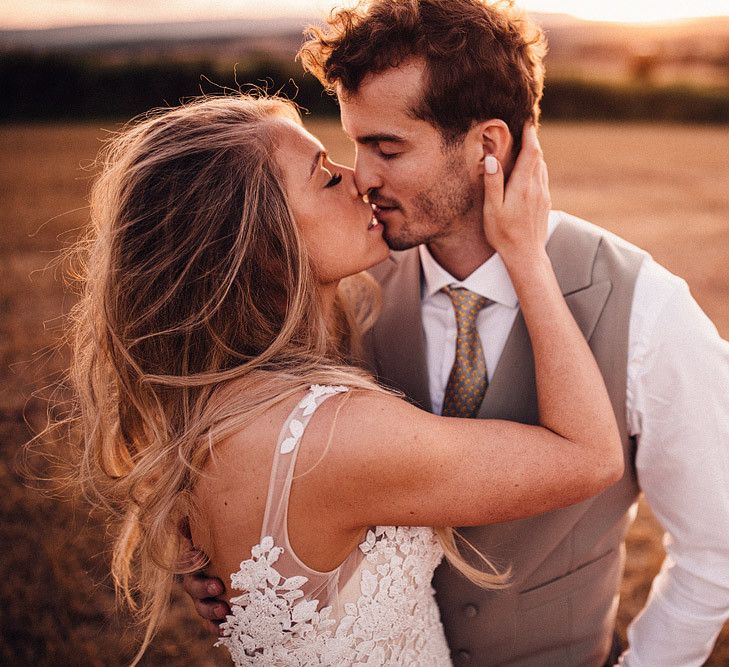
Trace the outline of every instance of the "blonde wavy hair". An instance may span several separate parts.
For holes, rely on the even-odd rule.
[[[384,391],[366,372],[352,365],[359,352],[360,333],[375,316],[378,293],[375,282],[361,274],[340,282],[335,322],[328,321],[318,296],[315,274],[298,231],[274,155],[276,137],[273,120],[285,118],[301,123],[293,104],[277,98],[237,95],[201,98],[172,109],[157,110],[135,120],[107,143],[100,156],[102,171],[91,192],[91,231],[78,248],[81,260],[75,277],[81,284],[80,298],[70,317],[73,353],[69,377],[74,396],[72,413],[47,429],[67,428],[75,443],[74,480],[96,506],[107,512],[113,537],[112,574],[119,599],[126,601],[146,630],[135,665],[160,627],[176,574],[197,570],[201,564],[180,565],[180,522],[195,512],[191,491],[214,445],[276,405],[315,384],[342,384],[367,390]],[[451,564],[482,586],[502,586],[505,577],[468,564],[457,550],[454,530],[444,527],[437,530]]]

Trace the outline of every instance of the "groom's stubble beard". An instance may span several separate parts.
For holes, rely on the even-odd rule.
[[[481,219],[481,211],[483,199],[483,188],[478,184],[471,182],[465,169],[453,160],[449,162],[437,177],[413,197],[412,201],[406,209],[398,206],[402,222],[396,225],[383,224],[383,237],[390,249],[398,251],[408,249],[421,244],[426,244],[449,235],[455,229],[467,224],[473,224],[472,219]],[[370,195],[370,201],[378,202],[377,190],[373,190]]]

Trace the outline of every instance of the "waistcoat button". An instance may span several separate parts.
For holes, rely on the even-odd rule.
[[[469,651],[462,649],[457,652],[457,657],[463,662],[470,662],[471,660],[471,655]]]
[[[473,604],[466,604],[463,608],[463,612],[467,618],[474,618],[479,614],[479,609],[477,605]]]

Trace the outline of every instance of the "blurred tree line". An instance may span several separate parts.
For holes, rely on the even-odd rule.
[[[337,114],[336,104],[315,78],[309,75],[304,76],[300,65],[269,58],[264,55],[249,57],[240,65],[224,67],[208,59],[134,59],[119,61],[82,54],[61,53],[7,52],[0,57],[0,120],[66,120],[96,118],[128,118],[154,107],[177,105],[181,99],[202,94],[220,94],[225,91],[245,91],[255,86],[270,93],[279,92],[313,113],[321,115]]]
[[[91,54],[18,52],[5,52],[0,58],[0,121],[89,119],[94,118],[128,118],[154,107],[177,105],[181,99],[203,93],[219,94],[226,90],[248,90],[251,85],[282,94],[315,115],[337,115],[336,103],[311,75],[304,75],[298,63],[275,59],[263,54],[250,56],[235,68],[204,59],[126,59],[117,61]],[[708,123],[729,123],[729,87],[696,87],[684,85],[659,86],[651,84],[648,77],[635,77],[632,82],[611,83],[582,79],[548,79],[542,107],[545,119],[650,120]]]

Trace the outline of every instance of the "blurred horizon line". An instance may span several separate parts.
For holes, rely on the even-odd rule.
[[[272,24],[278,22],[292,23],[296,21],[302,25],[308,22],[322,21],[326,13],[299,13],[285,12],[274,14],[269,12],[267,15],[234,13],[208,17],[203,15],[188,19],[119,20],[91,20],[66,21],[62,19],[44,24],[16,23],[5,21],[0,16],[0,32],[7,33],[37,33],[72,29],[76,30],[85,28],[150,27],[209,24],[227,22],[248,22]],[[590,18],[583,17],[567,12],[533,11],[526,10],[529,15],[538,19],[569,23],[583,23],[607,25],[614,25],[622,27],[668,27],[713,20],[729,20],[729,14],[704,14],[682,17],[646,20],[625,20]]]

